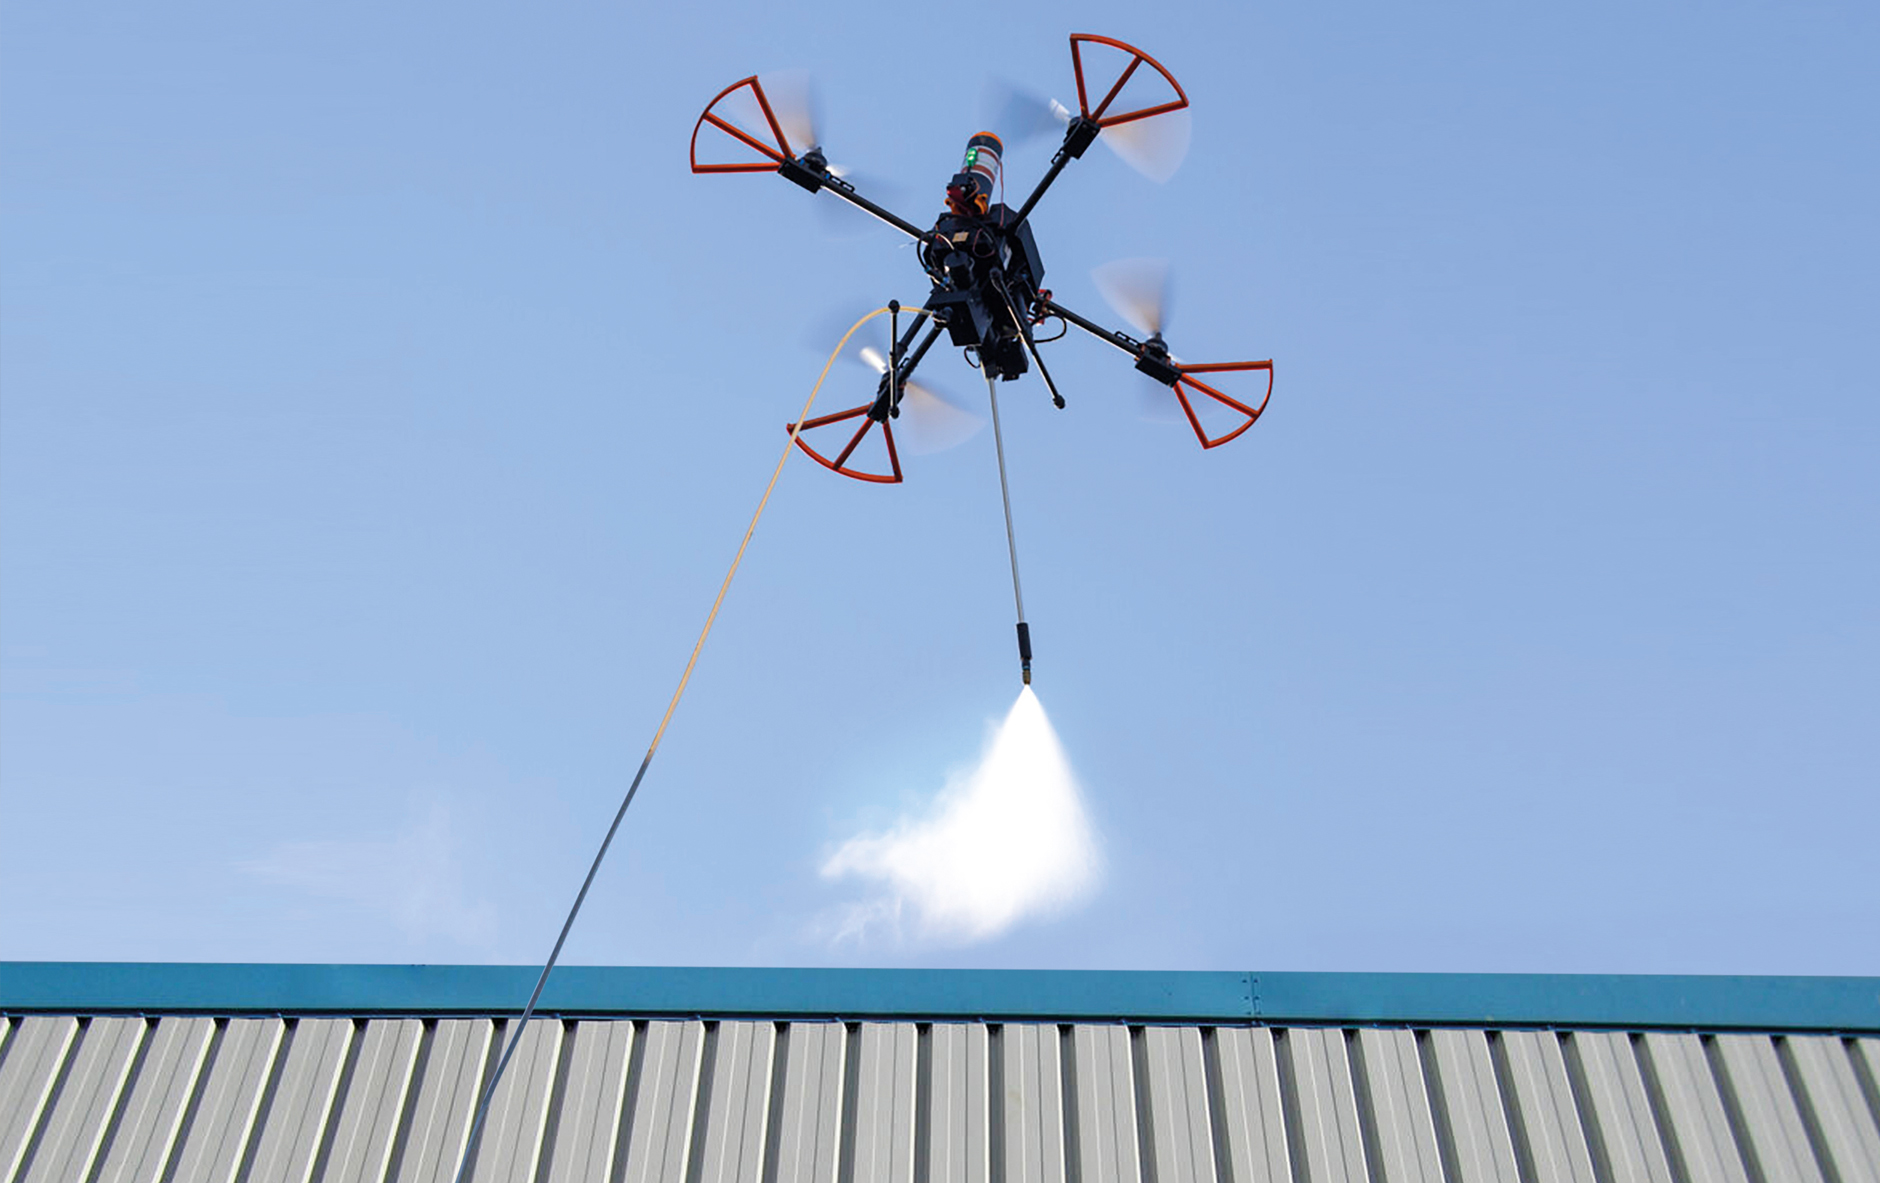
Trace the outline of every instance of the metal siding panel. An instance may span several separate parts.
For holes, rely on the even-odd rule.
[[[369,1021],[359,1035],[360,1043],[346,1091],[334,1120],[333,1142],[324,1173],[327,1178],[354,1180],[381,1180],[386,1176],[403,1107],[410,1086],[423,1031],[420,1020],[379,1020]]]
[[[1508,1069],[1535,1175],[1540,1183],[1597,1183],[1586,1134],[1582,1127],[1559,1037],[1552,1032],[1512,1031],[1501,1036]]]
[[[309,1178],[335,1096],[347,1050],[356,1028],[351,1020],[301,1019],[295,1024],[279,1074],[279,1083],[261,1121],[260,1139],[248,1180],[254,1183],[305,1183]]]
[[[1575,1032],[1566,1037],[1580,1066],[1594,1130],[1604,1151],[1605,1164],[1613,1183],[1673,1183],[1669,1160],[1652,1111],[1650,1098],[1627,1034],[1620,1032]]]
[[[1315,1183],[1366,1183],[1369,1176],[1352,1077],[1343,1032],[1337,1029],[1292,1029],[1285,1034],[1299,1114],[1300,1138],[1309,1178]]]
[[[466,1148],[469,1126],[495,1046],[495,1024],[488,1019],[445,1019],[436,1021],[423,1068],[418,1074],[409,1130],[405,1131],[395,1177],[398,1183],[444,1183],[453,1179]]]
[[[1485,1031],[1437,1029],[1428,1035],[1437,1063],[1437,1073],[1461,1183],[1472,1183],[1516,1179],[1518,1173],[1511,1133],[1501,1098]]]
[[[1006,1024],[1002,1031],[1002,1053],[1003,1097],[999,1099],[1002,1109],[1004,1176],[1008,1183],[1061,1183],[1065,1179],[1064,1148],[1063,1078],[1060,1063],[1058,1027],[1048,1024]]]
[[[990,1176],[989,1117],[988,1103],[989,1048],[988,1029],[985,1024],[937,1023],[930,1028],[930,1099],[927,1177],[933,1183],[982,1183]]]
[[[1716,1036],[1715,1045],[1747,1134],[1766,1180],[1803,1183],[1824,1183],[1772,1039],[1764,1035]]]
[[[269,1076],[287,1027],[280,1019],[229,1019],[226,1024],[219,1048],[204,1080],[201,1101],[178,1155],[174,1179],[196,1183],[232,1183],[251,1137]]]
[[[34,1130],[38,1125],[59,1074],[80,1027],[76,1017],[26,1017],[16,1020],[4,1062],[0,1062],[0,1178],[13,1179]]]
[[[636,1093],[629,1122],[625,1183],[680,1183],[685,1179],[696,1101],[704,1034],[703,1023],[658,1021],[646,1024],[640,1079],[628,1085]]]
[[[1679,1156],[1687,1179],[1728,1183],[1747,1183],[1748,1177],[1734,1141],[1724,1107],[1699,1037],[1693,1034],[1647,1033],[1643,1038],[1643,1048],[1665,1106],[1666,1120],[1675,1143],[1670,1149]]]
[[[1170,1180],[1212,1179],[1216,1176],[1213,1135],[1209,1114],[1207,1071],[1203,1056],[1200,1029],[1193,1027],[1149,1027],[1142,1032],[1148,1072],[1147,1088],[1155,1177]]]
[[[1238,1183],[1282,1183],[1291,1176],[1276,1052],[1271,1032],[1264,1028],[1221,1028],[1215,1035],[1220,1067],[1222,1120],[1228,1157],[1228,1174]]]
[[[1402,1029],[1364,1029],[1357,1034],[1375,1130],[1375,1146],[1386,1183],[1443,1183],[1441,1157],[1431,1105],[1414,1032]]]
[[[479,1180],[530,1180],[537,1175],[548,1115],[548,1106],[563,1043],[564,1025],[556,1019],[535,1020],[526,1028],[499,1085],[494,1092],[479,1142],[472,1178]]]
[[[101,1183],[123,1183],[160,1178],[174,1148],[183,1117],[215,1032],[214,1019],[169,1017],[160,1020],[150,1036],[151,1046],[123,1103],[123,1117],[106,1153],[99,1179]]]
[[[143,1018],[92,1018],[82,1036],[39,1146],[23,1178],[61,1183],[85,1179],[89,1175],[138,1050],[149,1029]]]
[[[777,1144],[777,1180],[781,1183],[833,1183],[839,1166],[842,1131],[841,1096],[847,1044],[847,1029],[842,1023],[795,1023],[788,1025],[781,1119],[774,1134]]]
[[[907,1181],[913,1178],[917,1042],[916,1025],[909,1023],[865,1023],[861,1025],[853,1154],[854,1174],[859,1181]]]
[[[550,1160],[549,1183],[584,1183],[609,1179],[619,1133],[634,1026],[629,1020],[580,1021],[571,1034],[566,1087]]]
[[[1133,1057],[1127,1028],[1118,1025],[1098,1026],[1081,1025],[1073,1028],[1073,1074],[1076,1096],[1077,1174],[1085,1180],[1139,1180],[1141,1168],[1137,1131]]]
[[[1269,1030],[1240,1028],[1158,1027],[1084,1025],[1069,1029],[1074,1060],[1062,1065],[1060,1029],[1052,1023],[1005,1024],[1000,1035],[1002,1096],[992,1097],[987,1024],[935,1022],[923,1048],[911,1023],[864,1023],[851,1039],[843,1024],[793,1022],[782,1054],[773,1022],[725,1021],[715,1028],[708,1085],[703,1085],[704,1023],[650,1022],[640,1053],[631,1021],[544,1022],[531,1027],[495,1099],[476,1167],[478,1179],[533,1179],[554,1117],[552,1183],[609,1178],[707,1183],[770,1177],[785,1183],[833,1183],[844,1161],[858,1181],[977,1183],[998,1172],[1011,1183],[1228,1177],[1243,1183],[1465,1183],[1880,1183],[1880,1040],[1806,1036],[1434,1031],[1317,1029],[1286,1031],[1283,1059]],[[180,1180],[232,1183],[247,1155],[253,1183],[307,1183],[324,1138],[330,1141],[325,1178],[377,1180],[396,1156],[399,1179],[449,1180],[495,1046],[489,1020],[440,1020],[422,1046],[418,1020],[376,1019],[362,1024],[342,1105],[335,1096],[356,1028],[350,1020],[299,1020],[232,1019],[216,1042],[213,1019],[173,1016],[152,1025],[140,1018],[12,1019],[0,1063],[0,1179],[11,1179],[36,1131],[40,1140],[23,1178],[70,1180]],[[991,1104],[1000,1105],[1002,1172],[992,1171]],[[1067,1083],[1075,1114],[1075,1172],[1065,1161]],[[566,1081],[558,1114],[548,1109],[562,1061]]]
[[[710,1094],[699,1104],[705,1121],[705,1142],[696,1174],[701,1183],[722,1183],[760,1178],[763,1168],[776,1029],[771,1022],[724,1022],[719,1025],[712,1064]]]
[[[1852,1049],[1839,1038],[1820,1036],[1793,1036],[1786,1041],[1798,1075],[1840,1183],[1880,1183],[1880,1124],[1868,1109],[1849,1054]]]
[[[1866,1073],[1863,1092],[1870,1088],[1876,1091],[1866,1093],[1876,1122],[1880,1122],[1880,1038],[1859,1038],[1852,1041],[1850,1051],[1854,1059],[1860,1062]]]

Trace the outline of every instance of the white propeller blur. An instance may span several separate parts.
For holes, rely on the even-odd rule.
[[[1152,258],[1135,258],[1114,261],[1094,269],[1091,276],[1099,292],[1115,311],[1141,333],[1152,336],[1161,334],[1167,326],[1172,300],[1172,284],[1167,260]],[[1143,417],[1161,423],[1186,422],[1186,417],[1172,387],[1141,374],[1137,383]],[[1198,419],[1210,430],[1234,418],[1234,412],[1212,399],[1190,390],[1188,400]],[[1171,353],[1170,360],[1179,364],[1182,359]]]
[[[906,450],[914,454],[929,454],[949,449],[965,442],[981,430],[985,422],[984,418],[953,404],[929,388],[911,379],[903,383],[900,418],[893,420],[897,434],[905,443]],[[885,375],[889,369],[885,349],[869,344],[857,351],[857,358],[879,375]]]
[[[807,71],[794,69],[760,75],[759,81],[792,153],[799,157],[822,144],[820,103],[812,80]]]
[[[824,147],[822,105],[811,74],[800,69],[763,74],[759,80],[792,152],[799,158]],[[851,238],[887,229],[884,224],[840,198],[827,195],[816,200],[812,208],[821,229],[832,237]],[[828,173],[847,182],[877,202],[893,206],[903,194],[898,187],[834,161],[825,163]],[[767,140],[761,113],[752,102],[744,118],[755,116],[759,129],[752,133]]]
[[[1105,128],[1097,138],[1134,170],[1157,183],[1166,183],[1179,168],[1186,156],[1192,136],[1192,118],[1186,108]]]
[[[1192,137],[1192,119],[1188,109],[1182,109],[1105,128],[1097,138],[1133,169],[1157,183],[1169,181],[1184,160]],[[1063,104],[999,79],[988,84],[984,106],[993,130],[1015,143],[1025,143],[1047,135],[1060,135],[1075,114]]]
[[[1070,120],[1073,113],[1057,101],[1024,89],[1002,79],[993,79],[987,83],[983,104],[983,117],[991,129],[1011,144],[1024,144],[1048,135],[1059,136]]]
[[[1170,274],[1167,260],[1155,258],[1133,258],[1116,260],[1093,269],[1092,278],[1099,292],[1115,311],[1141,332],[1153,335],[1163,331],[1170,302]]]

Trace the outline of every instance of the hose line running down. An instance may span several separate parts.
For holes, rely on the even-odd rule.
[[[1025,619],[1007,477],[997,399],[995,378],[988,369],[986,376],[989,393],[1005,520],[1011,564],[1017,617],[1016,631],[1021,662],[1022,683],[1030,686],[1032,678],[1031,665],[1032,655],[1028,623]]]
[[[588,871],[520,1018],[508,1033],[494,1071],[484,1088],[455,1175],[457,1183],[465,1181],[496,1089],[536,1009],[547,982],[611,844],[639,788],[693,672],[699,656],[760,519],[828,373],[852,337],[867,322],[890,311],[885,305],[862,317],[845,333],[825,364],[791,429],[789,439],[746,531],[710,611],[673,696]]]

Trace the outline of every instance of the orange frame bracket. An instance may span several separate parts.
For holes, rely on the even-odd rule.
[[[1265,410],[1273,390],[1273,369],[1271,359],[1265,361],[1249,362],[1176,365],[1180,372],[1174,390],[1190,425],[1205,450],[1230,442],[1249,429]],[[1268,375],[1268,384],[1258,407],[1253,407],[1224,393],[1208,383],[1192,376],[1199,373],[1254,371],[1264,370]],[[1202,426],[1190,398],[1190,389],[1198,396],[1204,396],[1245,416],[1247,420],[1223,435],[1211,438]]]
[[[799,429],[794,424],[786,425],[786,430],[795,430],[795,444],[819,464],[841,475],[872,483],[901,483],[903,478],[891,427],[885,419],[880,421],[865,417],[873,404],[869,403],[857,407],[804,421]],[[863,416],[862,423],[833,460],[824,456],[809,444],[805,437],[807,433],[818,428],[849,420]],[[881,429],[891,470],[887,473],[876,473],[848,467],[847,462],[875,426]]]
[[[1081,114],[1104,128],[1148,118],[1188,107],[1189,101],[1184,90],[1168,70],[1142,50],[1112,38],[1087,34],[1072,34],[1070,40]],[[1080,47],[1086,43],[1105,45],[1131,55],[1131,61],[1093,109],[1090,105]],[[1110,106],[1144,62],[1163,77],[1174,90],[1175,100],[1131,110],[1112,112]]]
[[[691,170],[695,173],[730,173],[773,172],[794,154],[757,76],[753,75],[731,85],[714,97],[695,124],[690,147]],[[708,123],[767,159],[758,161],[701,164],[698,157],[698,134]],[[775,141],[768,144],[715,112],[715,108],[728,97],[747,87],[751,92]]]

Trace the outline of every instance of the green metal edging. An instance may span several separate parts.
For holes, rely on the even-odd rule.
[[[950,1018],[1036,1017],[1248,1020],[1252,1003],[1248,975],[1239,973],[919,970],[625,968],[568,966],[556,969],[540,1003],[544,1013],[592,1015],[709,1015],[793,1018],[945,1017]],[[540,972],[538,967],[491,966],[63,963],[0,963],[0,1011],[408,1014],[519,1014]]]
[[[1216,1023],[1542,1026],[1880,1033],[1880,978],[1810,977],[1129,971],[642,968],[570,966],[557,969],[541,1002],[544,1013],[568,1015],[1061,1020]],[[329,965],[0,962],[0,1012],[421,1015],[518,1014],[540,970],[519,966]]]
[[[1431,1025],[1600,1027],[1716,1030],[1880,1032],[1880,978],[1677,975],[1414,974],[1279,972],[1254,974],[1256,1015],[1262,1022],[1323,1022]]]

